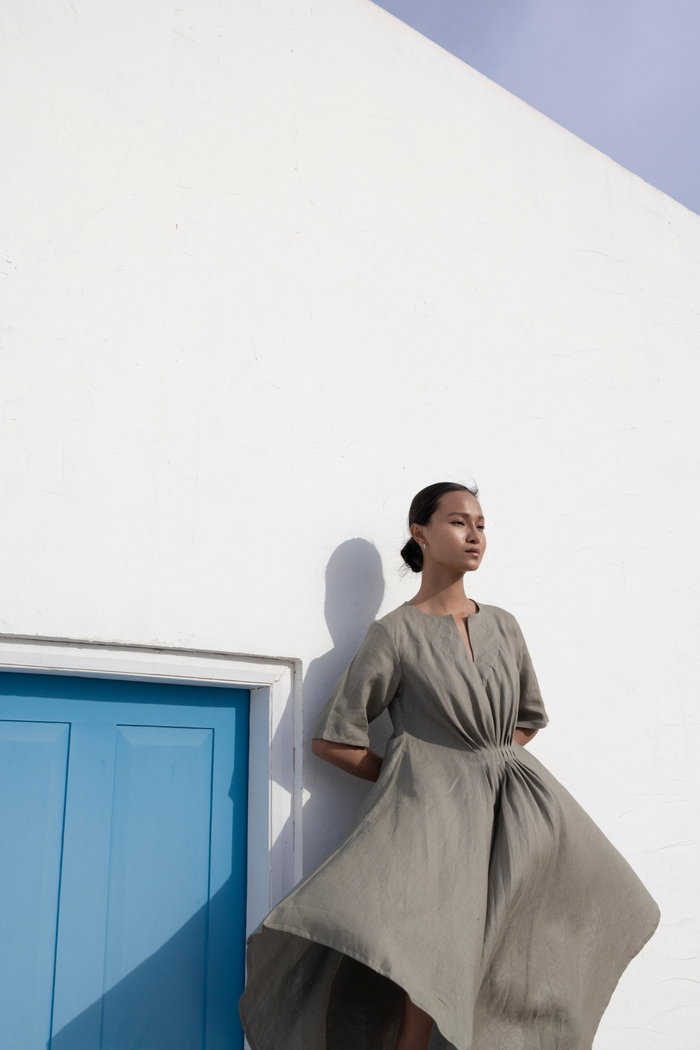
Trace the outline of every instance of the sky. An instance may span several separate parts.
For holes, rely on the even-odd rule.
[[[377,0],[379,5],[567,129],[692,210],[700,214],[700,0]]]

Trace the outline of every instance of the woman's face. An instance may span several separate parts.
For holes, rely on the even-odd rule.
[[[431,560],[441,567],[454,570],[462,573],[472,571],[479,567],[486,547],[485,520],[478,500],[469,492],[453,491],[443,495],[428,524],[423,526],[415,524],[411,526],[411,534],[419,544],[423,553],[424,565]]]

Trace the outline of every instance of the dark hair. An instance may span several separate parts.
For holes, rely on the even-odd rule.
[[[442,496],[448,492],[457,491],[467,491],[477,498],[479,490],[475,484],[473,488],[459,483],[445,482],[439,482],[422,489],[413,499],[410,507],[408,520],[409,530],[412,524],[427,525],[435,511]],[[411,537],[401,550],[401,556],[408,567],[415,573],[421,572],[423,567],[423,553],[417,541]]]

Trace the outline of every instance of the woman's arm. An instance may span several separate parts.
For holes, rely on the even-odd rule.
[[[530,742],[539,731],[539,729],[516,728],[514,735],[515,742],[523,746]]]
[[[359,778],[374,782],[378,779],[382,763],[382,757],[369,749],[320,739],[312,739],[312,753],[316,756]]]

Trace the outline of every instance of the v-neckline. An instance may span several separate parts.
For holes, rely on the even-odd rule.
[[[462,618],[463,620],[465,630],[469,643],[469,648],[465,643],[460,631],[459,630],[459,626],[454,616],[450,614],[458,635],[460,644],[461,644],[470,662],[474,663],[476,662],[469,624],[469,620],[471,616],[477,614],[469,614],[465,617]]]
[[[464,617],[465,624],[465,628],[469,641],[470,650],[466,645],[462,637],[456,620],[453,614],[431,614],[419,609],[411,601],[407,601],[403,604],[409,606],[422,615],[433,619],[450,620],[456,632],[460,646],[466,655],[468,662],[472,664],[476,664],[476,659],[471,632],[469,628],[469,619],[480,614],[483,608],[474,599],[470,599],[476,606],[476,613],[471,613]]]

